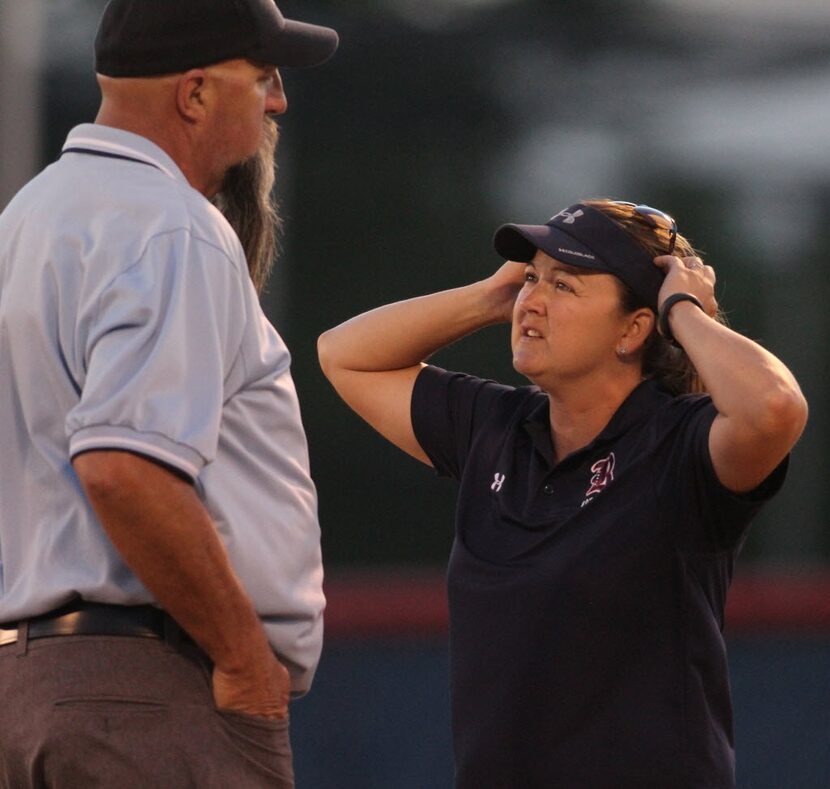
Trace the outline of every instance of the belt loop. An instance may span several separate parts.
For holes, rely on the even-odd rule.
[[[174,619],[166,613],[163,620],[164,626],[164,639],[167,646],[173,651],[179,652],[182,638],[182,632],[180,627]]]
[[[21,620],[17,626],[17,641],[15,649],[15,653],[17,657],[27,656],[28,647],[28,636],[29,624],[28,620]]]

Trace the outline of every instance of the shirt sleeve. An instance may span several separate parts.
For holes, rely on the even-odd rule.
[[[678,536],[680,546],[688,550],[702,552],[716,552],[735,549],[745,537],[749,523],[766,502],[780,490],[786,476],[789,456],[754,490],[741,494],[733,493],[721,483],[716,474],[709,449],[709,434],[717,412],[709,396],[689,396],[678,398],[670,408],[671,417],[679,420],[676,429],[670,433],[667,443],[669,456],[658,478],[660,506],[671,509],[674,516],[680,513],[679,522],[686,526]]]
[[[450,372],[434,366],[426,366],[418,376],[412,393],[411,416],[416,438],[439,475],[460,480],[473,439],[495,404],[515,389],[511,387],[462,373]]]
[[[77,342],[84,352],[84,376],[79,403],[67,414],[66,424],[71,456],[94,449],[121,449],[142,454],[174,468],[195,480],[201,468],[215,457],[224,393],[223,384],[238,353],[245,319],[245,300],[239,269],[223,250],[182,230],[152,238],[144,254],[102,291],[89,315],[79,322]]]

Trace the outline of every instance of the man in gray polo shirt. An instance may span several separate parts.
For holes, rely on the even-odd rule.
[[[267,116],[284,113],[287,103],[277,66],[312,66],[329,59],[338,45],[335,31],[284,19],[271,0],[110,0],[96,38],[96,64],[103,100],[96,122],[72,130],[59,160],[22,189],[0,217],[0,662],[0,786],[240,787],[293,786],[287,718],[289,697],[307,691],[319,657],[324,602],[316,500],[287,348],[260,309],[239,239],[209,199],[221,191],[228,172],[258,153]]]

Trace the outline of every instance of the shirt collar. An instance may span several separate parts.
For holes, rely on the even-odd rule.
[[[189,184],[181,170],[172,158],[157,145],[147,138],[137,134],[99,124],[82,124],[72,129],[68,136],[63,148],[83,148],[130,157],[154,166],[170,178]]]
[[[659,382],[652,380],[644,380],[633,390],[620,406],[606,426],[592,443],[609,442],[614,440],[653,413],[659,405],[672,398],[670,393],[664,389]]]
[[[640,383],[626,398],[600,433],[587,445],[572,455],[578,455],[592,450],[598,445],[612,442],[654,412],[659,404],[671,398],[671,394],[664,389],[657,381],[645,380]],[[555,462],[550,432],[549,400],[546,398],[529,412],[524,421],[524,427],[536,448],[552,466]]]

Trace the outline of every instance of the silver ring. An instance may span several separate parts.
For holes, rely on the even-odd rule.
[[[685,261],[684,264],[687,269],[693,270],[703,268],[702,264],[695,260],[691,260],[689,261]]]

